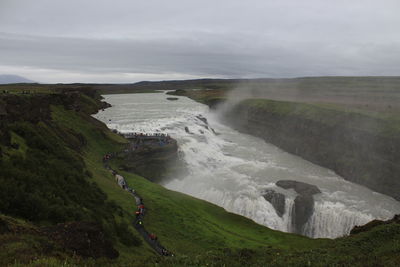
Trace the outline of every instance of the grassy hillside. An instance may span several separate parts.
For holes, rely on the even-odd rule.
[[[129,84],[83,84],[79,83],[69,84],[48,84],[26,83],[8,84],[6,85],[0,84],[0,92],[6,90],[12,93],[19,93],[23,91],[28,91],[38,93],[49,93],[57,91],[60,92],[65,89],[75,89],[90,88],[98,91],[102,94],[113,94],[136,93],[146,92],[147,93],[155,92],[157,90],[195,89],[230,89],[234,87],[236,83],[240,82],[242,80],[216,79],[200,79],[196,80],[185,80],[169,81],[147,82],[146,81]]]
[[[192,86],[188,83],[186,87],[182,86],[174,89],[185,90],[180,92],[181,95],[185,95],[198,101],[212,106],[214,102],[211,98],[224,98],[229,94],[230,99],[239,100],[250,98],[259,98],[283,101],[318,104],[333,105],[345,108],[355,109],[382,114],[387,114],[397,116],[400,114],[400,77],[307,77],[305,78],[281,79],[269,79],[227,80],[215,87],[200,87]],[[205,89],[207,90],[194,91],[189,89]]]
[[[190,90],[180,89],[170,92],[166,94],[172,95],[185,96],[190,98],[196,101],[209,106],[212,109],[216,108],[219,104],[227,100],[227,90],[218,89],[212,90]]]
[[[368,262],[372,264],[399,264],[400,241],[400,225],[395,223],[378,226],[369,231],[335,241],[324,239],[314,240],[296,235],[278,232],[256,224],[251,220],[227,212],[223,209],[207,202],[179,193],[168,190],[137,175],[122,172],[130,186],[142,196],[148,212],[144,221],[147,229],[157,234],[161,243],[175,253],[175,257],[162,258],[156,255],[146,243],[137,241],[139,236],[130,224],[134,217],[135,206],[133,197],[117,186],[111,173],[103,167],[102,154],[120,150],[126,140],[108,130],[104,124],[88,115],[102,106],[94,94],[77,93],[72,95],[18,96],[6,97],[1,100],[5,107],[1,127],[1,151],[0,186],[4,187],[0,199],[0,262],[2,266],[27,263],[33,266],[73,266],[77,265],[96,266],[141,266],[150,265],[173,266],[191,266],[208,265],[212,266],[275,265],[288,266],[311,265],[324,266],[328,264],[360,266]],[[94,221],[100,223],[105,235],[119,252],[118,259],[90,259],[73,253],[45,231],[60,222],[64,228],[72,221]],[[49,209],[54,206],[61,216]],[[26,209],[25,205],[34,206],[36,209]],[[117,170],[118,162],[111,162]],[[11,205],[20,205],[20,210]]]
[[[159,90],[212,90],[221,94],[213,97],[219,98],[224,94],[235,89],[235,94],[241,98],[266,98],[276,100],[309,103],[322,103],[339,105],[343,107],[356,108],[369,111],[389,113],[390,114],[400,114],[400,77],[396,76],[390,77],[346,77],[334,76],[332,77],[311,77],[276,79],[267,78],[263,79],[202,79],[192,80],[158,81],[150,82],[146,81],[129,84],[82,84],[78,83],[72,84],[22,84],[0,85],[0,91],[7,90],[14,93],[24,91],[39,92],[46,93],[68,89],[86,89],[90,88],[98,90],[103,94],[116,94],[129,93],[152,92]]]
[[[1,153],[0,162],[0,189],[2,193],[0,197],[0,210],[2,214],[23,219],[34,224],[40,231],[33,233],[41,236],[51,244],[56,244],[47,238],[43,227],[49,227],[59,223],[64,223],[73,221],[88,222],[96,222],[100,226],[98,234],[104,233],[106,239],[110,240],[117,245],[122,244],[127,247],[139,246],[141,241],[133,228],[129,226],[131,219],[130,214],[125,212],[102,191],[94,180],[94,174],[84,162],[89,136],[85,136],[62,123],[56,115],[69,112],[75,116],[77,122],[92,119],[87,113],[98,110],[102,106],[89,91],[87,95],[78,93],[58,95],[31,95],[27,96],[5,95],[1,97],[0,102],[2,106],[2,117],[0,131],[0,149]],[[24,254],[24,259],[35,258],[40,251]],[[94,133],[102,136],[105,132],[95,131]],[[15,246],[14,241],[6,245],[11,247]],[[17,250],[15,255],[24,251],[22,247],[22,251]],[[8,234],[8,226],[3,233]],[[55,246],[53,250],[59,250],[59,246]],[[52,254],[53,249],[49,249],[48,253]],[[72,251],[65,251],[66,255]]]

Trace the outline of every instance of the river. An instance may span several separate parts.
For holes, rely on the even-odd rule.
[[[333,238],[345,235],[356,225],[364,224],[374,219],[388,219],[400,211],[400,203],[389,196],[374,192],[367,188],[347,181],[328,169],[316,165],[296,156],[283,151],[275,146],[267,143],[259,138],[238,132],[220,122],[217,115],[210,111],[207,106],[183,97],[175,101],[167,100],[164,93],[105,95],[105,100],[113,106],[93,116],[106,123],[108,127],[122,132],[167,133],[178,141],[180,157],[187,163],[189,174],[181,179],[172,179],[164,184],[165,188],[185,193],[221,206],[228,211],[248,217],[258,223],[280,231],[291,232],[291,211],[296,192],[279,188],[274,183],[279,180],[297,180],[318,186],[322,193],[314,196],[315,201],[314,212],[305,226],[303,234],[315,238],[322,237]],[[271,189],[286,194],[286,211],[282,217],[278,216],[274,208],[261,194],[266,189]],[[208,126],[203,120],[199,119],[198,114],[207,119]],[[190,133],[184,130],[186,126]]]

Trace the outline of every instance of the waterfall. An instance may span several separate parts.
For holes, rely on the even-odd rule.
[[[303,234],[315,238],[336,238],[348,234],[354,226],[366,224],[375,218],[370,214],[350,209],[343,204],[344,203],[325,201],[319,201],[315,203],[313,215],[305,225]]]
[[[323,237],[334,238],[348,234],[354,226],[366,223],[373,219],[388,219],[400,211],[400,203],[389,197],[372,191],[364,187],[349,182],[327,169],[318,166],[282,150],[255,137],[240,133],[221,123],[215,115],[209,112],[207,107],[189,99],[180,97],[178,101],[167,101],[164,94],[136,94],[132,95],[106,95],[105,100],[114,106],[94,116],[106,123],[110,128],[125,132],[165,132],[177,140],[181,157],[186,163],[190,174],[180,179],[171,178],[164,186],[170,189],[185,193],[221,206],[228,211],[248,217],[258,223],[280,231],[293,232],[292,216],[294,200],[297,194],[293,191],[279,188],[274,184],[279,180],[295,180],[315,185],[323,192],[314,196],[314,212],[303,228],[303,234],[312,237]],[[280,217],[273,206],[263,197],[262,192],[267,189],[274,190],[285,195],[285,213]]]

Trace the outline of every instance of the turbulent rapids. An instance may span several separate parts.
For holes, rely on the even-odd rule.
[[[230,211],[250,218],[256,222],[274,229],[289,232],[295,232],[292,220],[295,198],[299,195],[292,189],[285,189],[276,185],[277,180],[293,180],[317,186],[321,192],[313,195],[314,201],[313,211],[301,230],[302,234],[312,237],[323,237],[334,238],[347,234],[356,225],[364,224],[374,219],[388,219],[400,211],[400,203],[389,197],[372,191],[366,188],[346,181],[331,171],[313,164],[252,136],[240,133],[221,123],[216,115],[208,111],[208,107],[181,96],[177,101],[168,101],[163,93],[153,94],[105,95],[105,100],[114,106],[94,116],[104,122],[112,129],[116,129],[121,132],[166,133],[178,141],[180,155],[187,165],[189,174],[179,179],[172,178],[163,185],[167,188],[185,193],[209,201]],[[272,192],[283,195],[284,211],[281,215],[265,196],[265,192]]]

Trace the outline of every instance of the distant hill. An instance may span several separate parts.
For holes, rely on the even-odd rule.
[[[15,75],[1,75],[0,73],[0,84],[4,84],[21,83],[34,83],[34,81],[28,79],[21,76]]]

